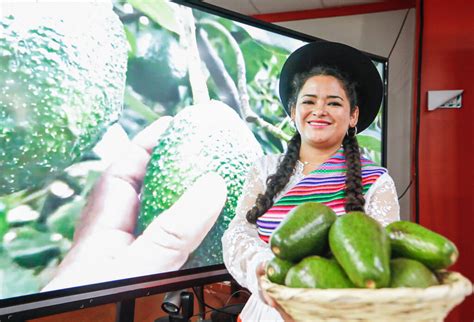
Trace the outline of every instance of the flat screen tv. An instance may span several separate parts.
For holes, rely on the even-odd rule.
[[[278,74],[285,59],[295,49],[316,38],[266,23],[197,1],[180,1],[114,0],[58,3],[45,1],[2,2],[0,14],[0,246],[0,320],[26,318],[126,299],[229,279],[222,261],[220,238],[232,216],[247,169],[254,159],[262,154],[282,152],[294,130],[280,103],[277,90]],[[168,263],[173,256],[132,245],[167,210],[199,176],[195,171],[200,161],[205,174],[208,160],[217,160],[227,185],[231,185],[226,204],[218,219],[196,237],[202,243],[189,257]],[[183,113],[192,105],[203,102],[203,98],[213,99],[212,107],[229,110],[232,116],[219,123],[220,131],[239,131],[242,137],[249,136],[254,147],[247,151],[237,140],[233,149],[205,151],[208,159],[202,157],[203,152],[198,133],[191,131],[187,118],[200,119],[199,115]],[[377,163],[385,165],[384,143],[386,99],[373,125],[358,135],[363,151]],[[371,55],[386,85],[387,60]],[[180,236],[168,236],[166,247],[181,250]],[[186,224],[173,217],[164,216],[171,230]],[[167,129],[168,116],[184,121]],[[166,232],[157,230],[153,236],[159,242]],[[197,210],[191,224],[201,225]],[[146,168],[150,155],[156,171]]]

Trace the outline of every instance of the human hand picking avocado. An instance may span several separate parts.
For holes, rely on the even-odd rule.
[[[163,272],[179,269],[185,262],[189,255],[202,241],[218,217],[225,203],[227,196],[227,189],[224,181],[218,174],[210,173],[199,178],[173,206],[161,214],[138,236],[134,235],[136,220],[140,205],[139,194],[148,161],[156,140],[167,127],[171,117],[162,117],[140,132],[130,143],[128,156],[112,164],[103,174],[92,191],[87,204],[77,225],[72,247],[60,265],[55,276],[42,291],[57,289]],[[201,216],[194,216],[198,211]]]

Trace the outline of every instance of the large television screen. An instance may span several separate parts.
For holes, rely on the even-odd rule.
[[[295,131],[278,98],[278,77],[281,66],[290,53],[314,38],[194,2],[190,6],[186,1],[106,0],[74,2],[8,1],[0,3],[0,200],[0,308],[0,316],[10,313],[9,306],[84,292],[106,290],[119,285],[123,292],[157,285],[149,282],[167,277],[194,275],[204,279],[206,272],[222,271],[221,236],[232,218],[247,170],[256,158],[264,154],[281,153]],[[384,164],[384,115],[383,107],[374,123],[357,137],[365,153],[377,163]],[[216,172],[226,181],[227,198],[223,197],[219,184],[209,172]],[[386,60],[373,56],[374,63],[385,81]]]

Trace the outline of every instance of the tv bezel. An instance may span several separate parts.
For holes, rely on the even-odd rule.
[[[144,297],[156,294],[219,282],[233,280],[223,264],[174,271],[144,276],[130,278],[68,288],[40,293],[29,294],[4,299],[0,299],[0,321],[13,321],[30,319],[107,304],[133,300],[140,297]],[[171,0],[172,2],[200,10],[255,27],[280,34],[307,42],[324,39],[318,38],[280,26],[269,23],[198,0]],[[388,59],[371,53],[366,53],[371,59],[384,64],[384,98],[382,106],[382,166],[386,166],[387,105],[388,73]]]
[[[232,280],[223,263],[216,265],[167,272],[156,274],[80,286],[4,299],[0,300],[0,321],[13,321],[29,319],[96,306],[124,301],[171,291],[177,290],[219,282]]]

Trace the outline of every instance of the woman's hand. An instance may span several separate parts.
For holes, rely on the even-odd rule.
[[[227,195],[226,184],[220,176],[214,173],[207,174],[196,181],[171,208],[160,214],[145,230],[139,237],[134,235],[136,221],[140,205],[139,195],[147,164],[152,150],[161,134],[167,127],[171,119],[164,116],[146,128],[131,141],[123,142],[127,150],[126,156],[111,164],[98,181],[88,198],[87,204],[76,227],[73,244],[54,276],[43,291],[70,287],[164,272],[180,269],[192,251],[197,248],[215,222],[225,203]]]
[[[259,266],[257,266],[256,272],[257,278],[259,285],[259,295],[262,301],[266,304],[276,309],[284,320],[284,321],[289,322],[294,322],[294,319],[286,313],[286,311],[274,300],[268,295],[262,287],[261,282],[261,277],[265,275],[265,272],[266,262],[262,262]]]

